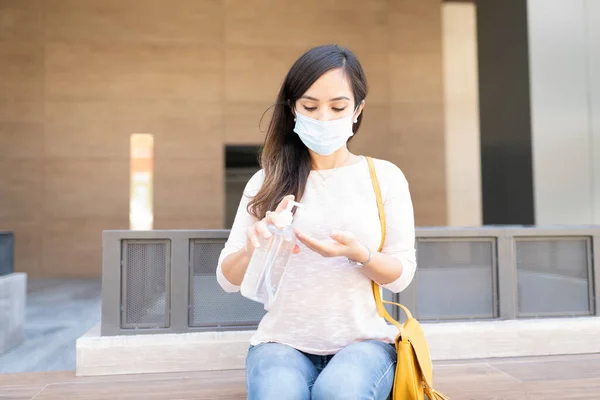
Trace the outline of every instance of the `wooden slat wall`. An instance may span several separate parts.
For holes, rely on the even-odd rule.
[[[126,0],[2,0],[0,8],[0,229],[16,231],[16,269],[37,276],[100,276],[102,229],[128,229],[129,181],[129,136],[133,133],[155,134],[155,228],[222,228],[224,221],[224,144],[260,143],[262,135],[257,126],[264,110],[271,104],[287,69],[303,51],[317,44],[336,42],[354,49],[366,68],[371,87],[363,128],[353,144],[355,151],[396,162],[410,179],[418,225],[442,225],[446,223],[445,175],[442,98],[440,2],[436,0],[310,0],[299,3],[274,0],[237,1],[229,0]]]

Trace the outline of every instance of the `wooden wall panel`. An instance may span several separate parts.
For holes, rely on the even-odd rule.
[[[44,148],[43,141],[44,117],[43,105],[42,101],[36,100],[26,100],[0,99],[0,160],[17,159],[23,159],[38,160],[43,157]]]
[[[44,214],[50,218],[98,218],[102,217],[109,218],[123,217],[128,219],[129,209],[129,165],[129,161],[97,158],[87,159],[83,157],[71,158],[48,158],[45,164],[44,189]]]
[[[99,276],[101,269],[101,231],[128,228],[129,180],[129,140],[131,133],[150,133],[155,135],[154,227],[160,229],[221,228],[224,223],[224,146],[228,144],[260,144],[266,129],[269,113],[259,129],[260,116],[272,105],[287,70],[300,54],[315,44],[338,43],[354,50],[363,63],[371,87],[363,127],[351,146],[356,152],[387,159],[401,166],[411,182],[418,225],[443,225],[446,221],[439,1],[429,0],[344,0],[311,0],[301,3],[266,0],[247,2],[232,0],[88,0],[0,0],[0,230],[15,230],[17,239],[16,269],[37,276]]]
[[[43,205],[43,194],[41,190],[43,183],[43,164],[40,160],[20,159],[12,159],[0,159],[0,218],[29,220],[33,217],[38,216]]]

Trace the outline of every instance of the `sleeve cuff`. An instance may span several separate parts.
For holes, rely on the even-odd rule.
[[[219,284],[222,287],[225,292],[232,293],[238,292],[240,290],[240,286],[238,286],[233,284],[229,281],[227,279],[223,274],[221,266],[219,265],[216,271],[216,277]]]
[[[416,267],[413,263],[408,262],[402,259],[403,271],[400,277],[394,281],[384,285],[381,285],[382,287],[391,291],[394,293],[399,293],[407,288],[412,281],[415,273]]]

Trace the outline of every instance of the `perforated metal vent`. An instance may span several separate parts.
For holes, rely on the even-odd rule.
[[[122,328],[169,328],[169,303],[170,295],[169,288],[170,266],[170,240],[132,240],[123,242],[122,261],[122,311],[121,324]]]
[[[497,272],[495,239],[480,239],[444,238],[442,239],[420,239],[417,243],[418,266],[417,271],[417,315],[422,319],[485,318],[492,318],[497,316]]]
[[[257,326],[265,312],[262,304],[251,301],[243,297],[238,293],[225,293],[216,280],[216,269],[220,253],[224,245],[224,241],[208,240],[196,240],[191,242],[191,253],[190,258],[193,264],[192,274],[190,278],[191,308],[190,306],[189,325],[195,327],[205,327],[218,328],[229,327],[252,328]]]
[[[571,238],[549,238],[539,239],[533,238],[515,239],[516,264],[518,275],[518,308],[520,316],[569,315],[584,315],[592,313],[593,309],[590,292],[591,261],[591,239],[585,237]]]

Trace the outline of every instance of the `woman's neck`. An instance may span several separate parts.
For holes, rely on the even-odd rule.
[[[323,156],[315,153],[311,151],[310,153],[312,165],[312,169],[319,170],[324,170],[336,168],[345,165],[349,162],[355,157],[346,147],[343,147],[338,150],[332,154],[327,156]]]

